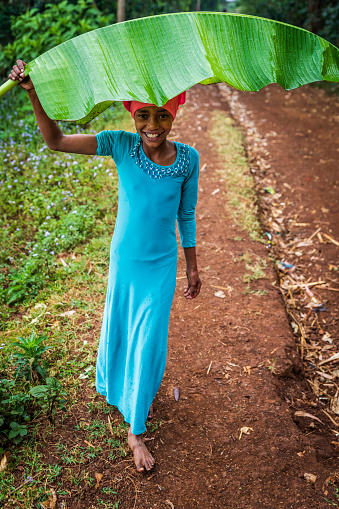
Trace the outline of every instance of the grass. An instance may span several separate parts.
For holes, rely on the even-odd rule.
[[[245,291],[243,292],[245,295],[248,294],[252,294],[258,296],[263,296],[268,294],[268,291],[266,290],[258,290],[260,289],[255,290],[251,290],[249,286],[247,286]]]
[[[245,252],[238,257],[234,257],[233,260],[234,263],[244,262],[246,271],[243,277],[243,282],[247,284],[253,281],[266,278],[265,270],[267,267],[267,261],[259,256],[249,252]],[[267,290],[251,290],[248,285],[244,293],[247,294],[249,293],[257,295],[265,295],[267,292]]]
[[[36,407],[30,408],[27,437],[18,445],[2,440],[0,444],[0,461],[7,452],[8,464],[0,474],[0,505],[5,507],[40,508],[54,489],[60,503],[68,500],[75,487],[81,491],[87,485],[94,487],[96,480],[94,474],[96,461],[102,457],[111,465],[128,458],[127,435],[128,425],[123,422],[116,409],[105,402],[96,392],[94,387],[96,354],[105,297],[111,239],[114,228],[117,205],[118,179],[113,161],[107,158],[52,153],[46,148],[28,112],[24,122],[8,112],[6,122],[12,125],[12,132],[0,138],[0,185],[5,196],[0,205],[0,379],[14,379],[14,366],[10,356],[15,350],[13,344],[19,336],[28,337],[32,333],[48,335],[44,345],[53,347],[43,354],[49,377],[56,377],[68,394],[66,413],[58,409],[55,428]],[[105,113],[83,132],[91,133],[107,129],[133,130],[130,117],[121,106]],[[103,479],[97,492],[97,507],[120,508],[119,489]],[[16,380],[20,390],[27,393],[30,385],[24,380]],[[154,422],[148,429],[148,433],[154,432],[161,423]],[[76,132],[76,127],[65,127],[70,132]]]
[[[262,241],[262,237],[260,224],[258,220],[258,213],[256,203],[256,196],[253,179],[249,172],[249,168],[245,152],[243,137],[240,131],[235,127],[232,119],[218,112],[214,111],[212,115],[211,123],[212,127],[211,134],[223,165],[223,169],[219,171],[225,181],[230,211],[233,217],[242,229],[248,232],[251,240],[258,241]],[[241,240],[240,237],[235,240]],[[223,136],[219,135],[223,132]]]
[[[0,323],[4,330],[4,323],[11,315],[12,307],[6,305],[21,303],[25,306],[37,297],[41,290],[54,287],[50,283],[55,283],[61,287],[74,271],[74,266],[60,266],[60,259],[86,243],[89,238],[93,239],[92,252],[102,248],[102,242],[113,233],[117,201],[117,177],[113,161],[102,157],[65,154],[52,152],[42,142],[35,129],[30,139],[23,141],[3,141],[0,145],[0,185],[6,197],[2,202],[0,208],[0,302],[5,305],[0,314]],[[98,120],[85,132],[91,133],[116,126],[129,128],[131,125],[127,115],[118,107],[114,112],[106,113],[106,118]],[[94,263],[99,264],[101,259],[96,259]],[[21,129],[30,127],[19,125]]]
[[[67,500],[70,491],[76,486],[83,489],[87,484],[93,487],[96,481],[92,476],[93,471],[90,467],[94,460],[101,457],[106,451],[106,461],[113,465],[116,459],[126,458],[127,452],[127,424],[119,423],[116,428],[117,432],[115,440],[108,438],[108,423],[98,418],[87,424],[74,426],[70,437],[57,440],[54,427],[36,430],[37,434],[20,447],[20,454],[13,453],[10,466],[0,476],[0,503],[7,503],[6,507],[41,507],[40,503],[48,499],[49,492],[52,488],[58,495],[58,501],[62,498]],[[115,505],[119,503],[117,490],[113,490],[110,485],[104,486],[102,481],[100,497],[103,503],[109,504],[114,500]],[[44,456],[38,445],[38,439],[48,445],[49,453],[53,458],[53,463],[44,461]],[[20,486],[19,490],[15,491],[15,486]],[[20,469],[20,474],[13,474]]]

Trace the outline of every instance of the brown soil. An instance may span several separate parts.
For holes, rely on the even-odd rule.
[[[227,207],[227,195],[217,171],[222,165],[209,134],[211,109],[229,112],[229,107],[217,86],[197,86],[189,92],[187,105],[175,124],[175,136],[181,141],[196,146],[201,156],[201,166],[206,165],[200,180],[200,194],[197,212],[198,258],[203,285],[200,297],[190,302],[183,298],[185,269],[184,258],[180,251],[177,288],[170,322],[168,360],[165,376],[155,403],[155,419],[161,419],[162,424],[148,443],[157,460],[154,472],[142,475],[136,474],[130,454],[124,461],[109,462],[105,455],[89,464],[88,471],[94,479],[96,471],[103,474],[100,485],[114,488],[119,494],[122,509],[236,509],[280,508],[285,509],[315,509],[330,507],[325,498],[339,504],[332,486],[328,487],[326,481],[337,469],[333,429],[334,425],[321,410],[325,408],[314,395],[307,382],[277,282],[277,275],[270,261],[266,278],[255,282],[253,288],[268,291],[263,295],[244,294],[244,262],[233,262],[241,253],[250,252],[267,260],[271,251],[263,244],[253,241],[234,222]],[[240,99],[252,113],[257,126],[267,132],[275,131],[277,135],[268,138],[266,148],[271,157],[272,175],[280,191],[293,193],[294,202],[284,215],[299,214],[298,221],[309,225],[303,228],[303,236],[310,236],[319,224],[324,224],[334,238],[339,238],[339,226],[337,221],[338,185],[335,164],[338,154],[335,144],[334,126],[338,118],[337,100],[309,87],[287,93],[276,86],[256,94],[242,94]],[[58,507],[96,509],[97,491],[84,483],[77,487],[68,482],[69,496],[58,497]],[[334,281],[336,273],[328,271],[328,264],[337,262],[335,245],[323,243],[315,268],[305,253],[300,259],[311,276],[330,276]],[[327,309],[322,316],[329,322],[338,306],[339,293],[323,290]],[[71,437],[76,421],[74,417],[58,428],[58,433],[66,439]],[[311,414],[323,421],[294,416],[299,409]],[[304,473],[316,475],[315,483],[307,482]],[[174,399],[174,386],[180,389],[180,401]],[[218,290],[224,291],[225,299],[214,296]],[[286,181],[293,190],[283,186]],[[330,286],[339,287],[332,280]],[[220,192],[211,194],[218,187]]]

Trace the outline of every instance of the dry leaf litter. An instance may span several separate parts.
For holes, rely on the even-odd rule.
[[[263,136],[256,127],[252,114],[241,101],[238,92],[224,84],[219,84],[219,89],[229,105],[232,116],[242,128],[246,137],[246,147],[251,171],[260,203],[261,221],[267,240],[267,247],[274,258],[279,281],[279,286],[303,363],[306,377],[324,412],[336,429],[334,433],[339,434],[339,364],[338,317],[333,310],[328,310],[330,294],[339,290],[335,275],[338,268],[334,263],[328,266],[333,278],[324,277],[320,279],[312,277],[312,264],[317,260],[323,244],[327,242],[339,247],[339,240],[334,238],[324,226],[318,226],[312,234],[308,235],[303,228],[309,224],[298,222],[298,214],[287,214],[286,206],[293,203],[293,189],[287,182],[278,190],[275,175],[275,170],[270,163],[270,154],[267,148],[267,138],[277,136],[276,132],[272,131]],[[320,320],[319,313],[325,311],[332,311],[329,318]],[[301,257],[306,257],[312,262],[306,267],[301,261]],[[303,417],[313,418],[308,414]],[[329,296],[324,298],[324,294]]]

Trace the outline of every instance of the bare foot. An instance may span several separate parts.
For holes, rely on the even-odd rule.
[[[153,403],[152,403],[149,410],[147,420],[151,420],[153,418],[154,414]]]
[[[134,459],[136,467],[138,472],[144,472],[145,470],[150,471],[154,467],[155,461],[153,457],[148,450],[143,440],[142,435],[136,435],[132,434],[129,428],[128,437],[128,443],[134,455]]]

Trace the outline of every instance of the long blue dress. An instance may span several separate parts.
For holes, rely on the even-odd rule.
[[[107,402],[118,407],[126,422],[130,423],[132,434],[144,433],[149,408],[161,384],[166,364],[169,316],[176,284],[177,248],[175,225],[177,218],[182,247],[195,247],[195,208],[197,200],[199,163],[199,155],[195,149],[176,142],[177,156],[175,163],[170,166],[160,166],[148,159],[143,150],[140,135],[122,131],[103,131],[97,135],[97,155],[112,156],[118,169],[119,185],[118,213],[111,247],[108,286],[99,347],[97,360],[96,383],[97,391],[106,397]]]

